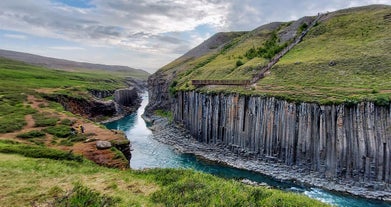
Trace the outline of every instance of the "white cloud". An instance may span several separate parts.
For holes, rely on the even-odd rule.
[[[49,49],[59,50],[72,51],[79,50],[83,50],[85,49],[81,47],[69,46],[51,46],[53,47],[49,47]]]
[[[225,19],[227,12],[227,7],[217,3],[205,1],[178,1],[174,0],[156,1],[145,0],[137,1],[111,1],[95,0],[92,2],[96,7],[83,9],[71,7],[57,3],[52,3],[48,0],[37,1],[27,0],[23,3],[15,1],[3,0],[0,4],[2,12],[0,10],[0,21],[2,29],[31,33],[35,35],[54,38],[58,38],[92,44],[107,44],[120,46],[135,50],[144,49],[155,51],[157,47],[166,51],[172,50],[177,53],[176,47],[171,44],[185,43],[183,40],[174,43],[162,34],[170,32],[179,32],[190,31],[202,24],[207,24],[217,28],[224,27]],[[145,33],[145,36],[137,36],[133,34]]]
[[[89,4],[93,6],[89,8],[78,8],[69,6],[49,0],[25,0],[21,1],[9,0],[1,0],[0,5],[0,29],[4,30],[20,32],[24,34],[65,40],[80,45],[80,47],[66,46],[59,47],[55,45],[48,49],[72,51],[90,47],[99,47],[102,51],[117,48],[128,51],[133,56],[122,59],[118,64],[125,64],[130,66],[140,60],[132,57],[143,57],[143,63],[154,65],[163,65],[183,53],[200,43],[217,31],[244,30],[250,30],[267,23],[275,21],[289,21],[307,15],[315,15],[319,12],[326,11],[331,11],[352,6],[357,6],[371,4],[388,4],[390,0],[350,0],[346,1],[332,0],[303,0],[299,1],[289,0],[278,0],[274,1],[264,0],[159,0],[118,0],[114,1],[98,0],[92,0]],[[4,37],[24,39],[24,35],[5,34]],[[204,32],[199,30],[203,25],[207,26]],[[79,58],[77,54],[69,54]],[[94,51],[95,56],[98,51]],[[87,55],[84,59],[88,59]]]
[[[28,37],[24,35],[14,34],[4,34],[3,36],[7,38],[16,39],[22,40],[26,40],[27,38]]]

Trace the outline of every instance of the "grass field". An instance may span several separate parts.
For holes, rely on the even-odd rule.
[[[31,153],[26,153],[26,146],[3,140],[0,144],[0,175],[2,179],[0,186],[0,206],[37,206],[44,205],[67,206],[101,206],[106,203],[110,206],[326,206],[326,205],[299,194],[282,192],[278,190],[247,186],[234,180],[227,180],[210,175],[189,170],[177,169],[158,169],[139,171],[126,171],[102,167],[85,160],[81,160],[77,157],[72,157],[69,153],[55,150],[46,150],[42,147],[28,147]]]
[[[292,101],[314,102],[324,104],[330,104],[347,102],[354,103],[361,101],[372,101],[380,105],[388,104],[391,96],[391,20],[389,16],[391,12],[391,6],[370,6],[329,13],[314,27],[310,31],[303,41],[286,54],[270,71],[268,75],[252,87],[228,87],[204,88],[199,90],[210,92],[240,93],[253,95],[272,96]],[[259,66],[265,65],[268,60],[262,57],[248,58],[248,51],[254,48],[254,52],[260,47],[266,48],[274,34],[278,34],[291,23],[286,23],[273,30],[255,30],[232,40],[221,50],[213,53],[209,53],[199,58],[181,64],[177,62],[173,68],[178,70],[170,73],[178,72],[176,78],[176,90],[192,90],[197,89],[191,85],[191,80],[222,80],[226,79],[241,80],[249,79],[258,72]],[[201,67],[195,67],[201,63]]]
[[[0,74],[1,78],[0,85],[0,133],[11,132],[22,128],[25,124],[24,116],[28,114],[33,114],[37,111],[23,104],[26,100],[28,94],[39,96],[36,90],[41,89],[69,95],[75,97],[82,97],[87,98],[91,95],[86,91],[91,89],[100,90],[111,90],[126,87],[125,80],[125,75],[130,76],[121,72],[98,71],[82,72],[70,72],[45,68],[31,65],[16,61],[0,58]],[[54,102],[53,107],[58,107]],[[45,117],[44,121],[49,121]]]

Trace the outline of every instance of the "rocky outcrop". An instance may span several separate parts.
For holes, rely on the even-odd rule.
[[[114,93],[114,101],[120,105],[129,107],[130,106],[136,105],[140,102],[138,94],[136,89],[132,87],[131,88],[121,89],[116,90]]]
[[[90,89],[87,91],[95,97],[95,98],[102,99],[112,96],[114,94],[114,90],[102,90]]]
[[[141,100],[139,96],[136,88],[131,87],[124,89],[119,89],[114,91],[108,90],[88,90],[93,96],[92,98],[88,95],[85,97],[77,97],[71,96],[64,94],[45,94],[43,95],[46,99],[58,102],[63,106],[65,110],[72,112],[72,113],[81,115],[92,120],[99,121],[105,120],[109,117],[115,117],[119,118],[129,114],[137,110],[141,102]],[[114,96],[114,100],[105,101],[99,99],[105,98],[110,96]]]
[[[151,114],[154,110],[159,109],[170,110],[171,108],[171,98],[169,92],[169,85],[173,77],[169,77],[163,73],[162,73],[158,71],[152,75],[148,78],[148,93],[149,99],[150,101],[145,110],[146,115],[147,114]]]
[[[128,161],[130,161],[132,156],[131,152],[133,149],[131,147],[132,145],[130,141],[126,139],[124,140],[115,140],[111,141],[112,146],[113,146],[119,150],[121,151]]]
[[[45,98],[49,100],[55,101],[59,103],[63,106],[65,110],[69,111],[75,114],[78,114],[90,119],[94,120],[98,120],[104,117],[110,117],[116,115],[117,111],[114,101],[102,101],[98,100],[79,97],[74,97],[63,94],[51,94],[49,95],[45,95]]]
[[[216,94],[212,95],[203,94],[194,92],[178,92],[173,105],[174,109],[174,118],[176,122],[183,125],[200,142],[223,146],[233,152],[254,159],[298,167],[305,171],[316,171],[326,178],[351,180],[355,182],[363,183],[377,183],[368,187],[374,189],[385,188],[391,181],[391,105],[385,106],[378,106],[370,102],[365,102],[355,105],[320,105],[312,103],[292,103],[274,98],[268,98],[264,97]]]

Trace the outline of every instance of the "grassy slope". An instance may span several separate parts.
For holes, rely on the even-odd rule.
[[[384,20],[384,16],[391,13],[391,6],[385,8],[369,9],[354,11],[344,11],[338,12],[328,19],[322,22],[309,33],[302,42],[286,55],[272,70],[270,75],[259,81],[257,89],[261,92],[282,96],[297,100],[324,102],[339,102],[347,100],[376,100],[382,97],[390,97],[391,91],[391,22]],[[336,61],[336,66],[328,66],[329,61]]]
[[[22,128],[26,124],[24,118],[25,115],[34,113],[36,112],[32,109],[23,105],[26,100],[27,94],[36,94],[35,89],[49,88],[59,90],[55,93],[64,93],[72,95],[70,96],[88,97],[87,89],[102,89],[107,90],[125,87],[123,73],[96,72],[69,72],[44,68],[36,66],[29,65],[21,62],[0,58],[0,74],[1,78],[0,85],[0,133],[11,132]]]
[[[206,174],[187,170],[157,169],[144,171],[124,171],[100,167],[88,161],[74,161],[66,159],[57,160],[38,158],[29,158],[14,154],[3,154],[4,150],[17,147],[12,142],[0,141],[0,175],[2,179],[0,186],[0,206],[18,206],[41,205],[60,201],[65,202],[73,197],[71,191],[74,186],[81,185],[87,187],[83,191],[92,191],[98,193],[103,197],[117,201],[115,206],[235,206],[326,206],[326,205],[301,195],[273,190],[262,187],[253,187],[245,185],[233,180],[227,180]],[[79,203],[91,196],[80,194],[75,198],[78,206],[86,206]],[[13,153],[24,153],[17,150]],[[46,155],[42,151],[41,156]]]
[[[215,93],[219,91],[274,96],[294,101],[316,102],[325,104],[369,100],[382,104],[387,103],[391,95],[391,47],[391,20],[383,19],[385,15],[391,14],[391,6],[370,6],[361,8],[340,11],[331,13],[308,33],[302,42],[281,59],[277,65],[273,67],[270,74],[258,82],[256,87],[249,89],[241,87],[216,87],[212,89],[200,89]],[[254,32],[240,37],[237,43],[233,42],[233,46],[224,51],[213,53],[192,61],[196,64],[203,62],[206,56],[216,55],[211,61],[199,68],[195,69],[187,65],[182,65],[182,69],[177,78],[177,89],[186,90],[196,89],[189,83],[193,79],[248,79],[255,73],[258,66],[266,63],[265,59],[259,57],[249,60],[243,55],[251,48],[261,46],[270,37],[271,31],[264,30],[253,36]],[[239,60],[246,64],[238,67],[234,64]],[[329,66],[329,61],[336,61],[336,66]],[[276,32],[281,31],[286,25],[282,25]]]
[[[112,73],[108,71],[88,72],[70,72],[45,68],[31,65],[20,62],[2,58],[0,58],[0,72],[2,79],[0,87],[4,88],[7,87],[11,88],[16,86],[25,88],[25,90],[39,88],[55,88],[80,87],[84,89],[90,88],[91,89],[104,89],[108,90],[120,87],[124,87],[122,73]]]
[[[243,80],[250,79],[256,72],[256,67],[267,63],[267,60],[261,57],[257,57],[253,59],[249,60],[244,56],[247,50],[253,47],[256,48],[263,45],[273,31],[265,29],[266,30],[254,31],[235,38],[227,44],[219,51],[209,54],[207,54],[195,60],[186,67],[191,69],[185,71],[178,75],[179,88],[183,90],[195,89],[191,85],[191,80],[195,79],[200,80],[209,80],[218,79],[231,80],[229,79],[238,80]],[[240,66],[235,65],[238,60],[244,63],[244,64]]]
[[[147,80],[149,75],[151,75],[147,72],[142,70],[135,69],[131,69],[127,70],[127,69],[119,70],[115,70],[95,69],[87,69],[82,68],[75,70],[76,69],[70,70],[68,70],[64,69],[64,71],[76,72],[74,71],[76,71],[80,73],[90,74],[109,75],[110,78],[111,76],[124,78],[128,77],[137,79],[142,80]],[[58,69],[61,70],[63,70],[62,69]]]

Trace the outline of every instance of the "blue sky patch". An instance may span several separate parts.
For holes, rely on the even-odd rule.
[[[91,8],[95,7],[91,4],[91,0],[52,0],[52,2],[60,3],[68,6],[79,8]]]

